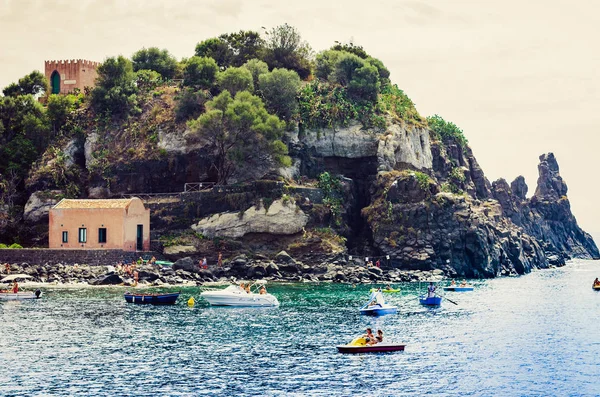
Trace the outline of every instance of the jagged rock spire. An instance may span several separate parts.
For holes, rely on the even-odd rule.
[[[539,175],[537,183],[537,187],[534,195],[539,198],[545,197],[546,198],[560,198],[567,195],[568,188],[559,173],[559,166],[553,153],[546,154],[542,154],[539,158],[541,163],[538,165]]]

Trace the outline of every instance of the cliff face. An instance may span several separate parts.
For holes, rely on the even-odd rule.
[[[551,152],[540,156],[539,173],[536,190],[530,200],[525,197],[528,189],[523,177],[516,178],[509,187],[505,180],[494,181],[493,195],[501,204],[504,214],[515,224],[523,228],[525,232],[542,242],[546,252],[550,254],[560,254],[566,258],[573,257],[588,259],[599,259],[600,255],[597,247],[590,235],[581,229],[571,211],[567,193],[568,189],[559,172],[559,167],[555,157]]]
[[[288,133],[287,140],[293,165],[285,169],[245,167],[232,177],[234,181],[286,178],[287,183],[246,185],[245,189],[218,189],[197,195],[182,195],[174,201],[151,203],[154,240],[177,233],[177,245],[162,243],[155,247],[175,259],[178,253],[205,256],[225,248],[238,252],[272,255],[282,248],[300,259],[312,262],[335,260],[343,264],[347,255],[391,258],[383,265],[407,269],[429,270],[440,269],[453,276],[482,277],[525,273],[533,269],[563,264],[570,257],[599,258],[599,252],[591,237],[580,229],[570,209],[566,185],[560,176],[557,162],[552,154],[541,155],[536,193],[528,200],[528,188],[521,176],[509,185],[503,178],[490,184],[469,147],[455,138],[438,136],[426,126],[388,120],[385,129],[366,129],[359,123],[333,129]],[[92,131],[83,139],[65,142],[61,149],[41,160],[28,182],[31,198],[24,214],[36,236],[35,242],[43,245],[43,226],[50,203],[66,191],[54,190],[60,178],[79,181],[79,196],[98,197],[118,196],[123,193],[180,192],[185,183],[211,180],[211,153],[206,143],[187,143],[185,126],[168,124],[155,127],[156,134],[136,152],[123,146],[129,137],[123,131],[101,139]],[[324,172],[340,176],[337,191],[329,192],[314,181]]]

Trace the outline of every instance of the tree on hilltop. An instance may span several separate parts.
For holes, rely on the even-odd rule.
[[[267,37],[264,59],[271,69],[278,68],[284,68],[296,71],[302,79],[306,79],[311,73],[311,62],[312,50],[309,44],[303,40],[298,30],[286,23],[272,29],[266,33]]]
[[[91,105],[97,114],[109,114],[115,117],[125,117],[133,111],[140,111],[137,107],[137,95],[138,89],[136,83],[136,75],[133,70],[132,62],[123,56],[107,58],[97,69],[98,76],[96,80],[96,84],[91,93]]]
[[[18,83],[13,83],[3,89],[3,94],[6,96],[31,95],[45,94],[49,88],[45,75],[38,71],[34,71],[18,80]]]
[[[171,55],[166,49],[161,50],[155,46],[147,49],[143,48],[132,55],[133,70],[137,72],[141,70],[151,70],[158,73],[166,80],[173,79],[176,73],[178,64],[176,58]]]
[[[264,50],[264,42],[259,33],[254,31],[241,31],[228,34],[223,34],[216,38],[211,38],[203,41],[197,44],[195,50],[196,56],[205,57],[210,57],[216,60],[219,66],[224,67],[239,67],[251,59],[256,58],[261,58]]]

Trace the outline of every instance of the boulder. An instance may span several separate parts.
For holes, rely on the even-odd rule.
[[[185,257],[176,261],[173,265],[172,268],[178,275],[178,271],[183,271],[191,273],[194,273],[199,271],[199,265],[189,257]]]
[[[111,273],[104,275],[89,282],[89,284],[94,285],[117,285],[122,283],[125,281],[118,274],[114,273]]]
[[[168,246],[164,248],[163,253],[166,255],[170,255],[174,256],[186,254],[193,254],[198,252],[198,251],[195,246],[189,245],[174,245],[172,246]]]
[[[57,191],[43,192],[37,191],[32,193],[25,205],[24,209],[23,218],[27,223],[37,223],[44,219],[47,221],[49,210],[60,201],[57,196],[63,192]]]
[[[295,262],[294,261],[294,259],[285,251],[281,251],[276,255],[275,260],[278,263],[284,263],[286,264]]]
[[[278,235],[289,235],[298,233],[305,227],[308,221],[308,216],[294,203],[289,202],[285,203],[281,200],[275,200],[266,210],[263,203],[260,207],[254,206],[242,213],[237,213],[229,212],[216,214],[206,218],[201,219],[198,223],[192,226],[195,231],[209,237],[224,237],[239,238],[249,233],[268,233]]]

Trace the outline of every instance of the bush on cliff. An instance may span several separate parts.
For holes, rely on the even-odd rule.
[[[445,121],[442,117],[438,115],[427,117],[427,122],[431,130],[434,134],[437,139],[440,140],[445,141],[449,139],[453,140],[464,148],[468,145],[468,141],[464,135],[463,131],[457,126],[454,123]]]
[[[197,44],[195,50],[196,56],[203,57],[209,57],[215,59],[219,66],[226,67],[232,66],[237,67],[241,66],[248,61],[254,58],[261,58],[264,52],[264,41],[258,32],[241,30],[238,32],[227,34],[223,34],[216,38],[211,38],[203,41]]]
[[[269,72],[268,65],[264,62],[258,59],[251,59],[242,66],[248,70],[252,73],[254,87],[257,88],[258,86],[259,76]]]
[[[285,124],[276,116],[268,113],[261,99],[245,91],[239,92],[233,99],[228,91],[224,91],[211,101],[206,103],[207,112],[203,114],[197,119],[188,123],[190,131],[187,137],[189,141],[200,139],[208,141],[214,150],[214,158],[212,164],[218,175],[218,183],[225,184],[239,167],[257,167],[266,163],[272,159],[276,164],[289,165],[291,161],[287,155],[287,146],[280,141]]]

